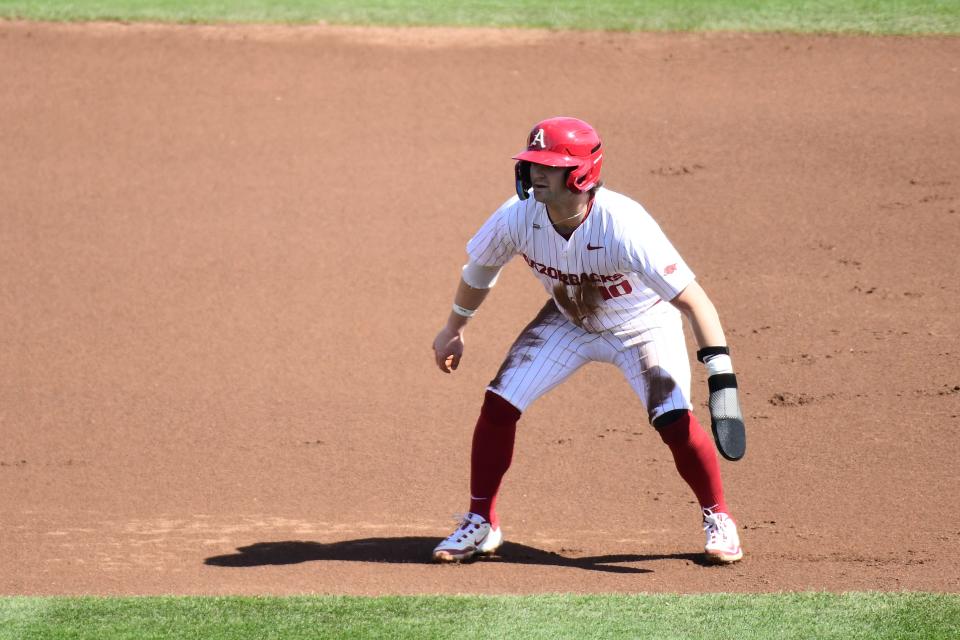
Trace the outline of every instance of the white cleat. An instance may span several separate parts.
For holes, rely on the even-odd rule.
[[[494,529],[483,517],[473,513],[468,513],[463,516],[457,529],[433,550],[433,558],[434,562],[449,563],[463,562],[478,555],[492,554],[501,546],[503,541],[501,528]]]
[[[703,526],[706,533],[705,555],[707,562],[718,564],[728,564],[738,561],[743,557],[743,553],[735,522],[725,513],[719,512],[715,513],[708,509],[703,509]]]

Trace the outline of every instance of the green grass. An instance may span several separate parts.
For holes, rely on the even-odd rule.
[[[100,20],[198,22],[318,22],[352,24],[481,26],[568,29],[703,31],[708,30],[818,32],[889,34],[960,34],[960,0],[484,0],[179,0],[0,0],[0,17],[41,20],[72,21]]]
[[[658,638],[763,640],[800,638],[837,639],[943,639],[960,637],[960,595],[912,593],[855,593],[841,594],[805,593],[754,595],[574,595],[473,597],[447,596],[365,598],[337,596],[270,597],[48,598],[0,598],[0,640],[58,639],[145,640],[164,638],[193,638],[209,640],[248,638],[297,640],[303,638],[599,638]]]

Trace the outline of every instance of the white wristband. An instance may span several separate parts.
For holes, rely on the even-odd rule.
[[[465,318],[469,318],[475,315],[477,309],[468,309],[459,305],[455,303],[452,306],[453,312]]]
[[[706,358],[704,363],[708,372],[708,376],[712,376],[718,374],[727,374],[734,373],[732,366],[732,361],[729,355],[723,354],[717,354]]]

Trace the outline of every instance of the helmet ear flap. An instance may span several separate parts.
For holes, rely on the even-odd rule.
[[[590,155],[581,159],[578,165],[572,169],[568,175],[567,180],[567,187],[572,191],[580,193],[590,190],[599,183],[599,176],[602,159],[601,143],[598,143],[591,151]]]
[[[530,174],[530,162],[521,160],[516,163],[515,166],[516,192],[521,201],[529,198],[529,189],[532,188],[532,180]]]
[[[568,172],[566,183],[568,189],[576,193],[580,193],[587,190],[581,185],[586,181],[590,166],[586,163],[582,163],[577,167],[571,168]]]

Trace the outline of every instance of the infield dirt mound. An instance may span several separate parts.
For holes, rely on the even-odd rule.
[[[347,593],[606,591],[959,590],[960,560],[955,508],[960,410],[957,312],[960,229],[960,39],[638,34],[251,27],[0,24],[0,315],[0,594]],[[484,389],[512,340],[546,297],[520,260],[512,263],[469,330],[464,364],[452,377],[436,371],[429,345],[447,314],[468,237],[512,191],[512,160],[533,122],[561,113],[593,122],[606,141],[606,185],[637,198],[659,221],[718,305],[734,351],[750,438],[746,459],[721,466],[748,556],[733,568],[702,567],[698,511],[630,390],[614,368],[590,367],[526,412],[500,505],[507,541],[500,559],[457,567],[428,565],[432,544],[452,530],[451,514],[466,508],[469,441]],[[706,384],[695,367],[694,391],[703,421]]]

